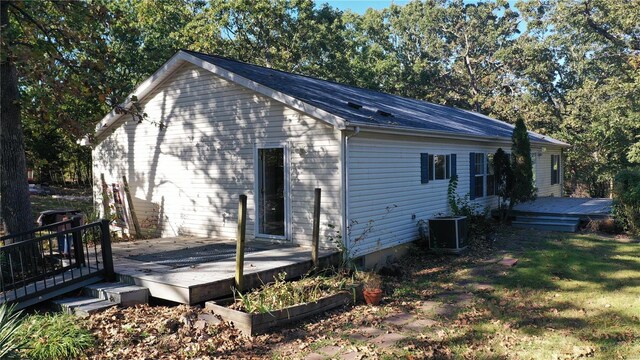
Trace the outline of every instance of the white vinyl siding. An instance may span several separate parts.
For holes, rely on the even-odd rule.
[[[321,232],[321,240],[326,238],[330,231],[326,224],[336,225],[339,231],[341,220],[341,193],[340,132],[324,122],[319,121],[255,92],[225,80],[199,67],[186,63],[141,101],[149,121],[162,121],[168,126],[164,131],[146,121],[140,124],[130,121],[119,127],[93,150],[95,198],[100,203],[100,174],[104,173],[108,183],[119,181],[124,174],[128,178],[135,208],[143,226],[152,227],[159,223],[162,236],[189,235],[225,238],[235,238],[239,194],[248,195],[248,216],[247,235],[251,238],[254,232],[254,151],[257,145],[286,143],[290,162],[291,237],[295,243],[307,245],[311,242],[314,188],[320,187],[322,191]]]
[[[355,257],[418,239],[418,220],[425,220],[436,215],[448,213],[447,191],[449,180],[443,180],[421,183],[421,154],[457,154],[458,195],[463,196],[469,192],[469,153],[476,151],[495,151],[499,146],[452,140],[440,140],[403,136],[380,135],[363,132],[349,140],[348,158],[348,198],[349,216],[347,220],[350,242],[346,245]],[[483,206],[496,206],[497,198],[493,196],[476,200]]]
[[[538,196],[542,197],[547,196],[562,196],[562,189],[564,165],[561,156],[559,174],[560,183],[558,184],[551,185],[551,155],[561,155],[561,153],[559,149],[548,149],[544,152],[539,151],[537,154],[536,167],[537,167],[536,182],[538,189]],[[534,153],[533,149],[531,153]]]
[[[350,242],[346,245],[353,256],[358,256],[416,240],[418,236],[418,220],[426,220],[436,215],[448,214],[447,190],[449,181],[430,181],[426,183],[421,183],[421,154],[456,154],[458,182],[457,192],[461,197],[470,192],[469,154],[473,152],[484,153],[494,153],[500,147],[507,151],[511,150],[509,142],[493,144],[460,140],[446,140],[374,134],[363,132],[349,140],[348,159],[348,230]],[[497,207],[497,196],[485,196],[474,201],[482,207]],[[542,187],[543,191],[549,193],[547,187]]]

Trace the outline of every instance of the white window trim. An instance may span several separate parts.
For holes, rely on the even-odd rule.
[[[256,240],[266,239],[278,242],[292,242],[291,231],[292,218],[291,211],[291,180],[290,145],[288,142],[272,142],[260,143],[258,142],[254,144],[254,198],[254,236]],[[271,149],[273,148],[282,148],[284,155],[284,179],[285,185],[284,189],[285,213],[284,221],[285,232],[284,236],[277,235],[263,234],[259,232],[260,215],[259,198],[260,194],[259,185],[259,168],[258,164],[259,158],[259,149]]]
[[[476,152],[475,154],[483,154],[483,159],[484,164],[483,169],[484,173],[481,175],[475,173],[476,180],[477,181],[479,177],[482,177],[483,191],[483,195],[478,197],[478,194],[475,194],[475,199],[484,199],[493,197],[497,196],[495,189],[494,194],[488,195],[487,179],[489,174],[488,165],[489,167],[489,159],[488,155],[495,155],[495,152]],[[509,156],[512,154],[509,152],[504,152]],[[494,182],[495,180],[495,173],[494,175]],[[474,171],[475,172],[475,168]]]

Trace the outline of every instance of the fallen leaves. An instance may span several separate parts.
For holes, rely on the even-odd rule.
[[[244,353],[246,349],[257,350],[252,346],[248,347],[247,344],[251,344],[251,340],[241,336],[240,332],[231,325],[222,321],[216,324],[210,324],[198,318],[202,310],[197,307],[182,305],[175,307],[140,305],[132,308],[111,308],[102,313],[91,316],[87,321],[87,327],[98,339],[97,347],[86,355],[92,359],[174,359],[195,358],[200,359],[261,357],[261,351],[251,354]]]

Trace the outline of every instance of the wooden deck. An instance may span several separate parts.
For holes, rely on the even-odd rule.
[[[131,258],[142,255],[173,251],[189,248],[195,248],[211,244],[235,244],[231,241],[199,238],[178,237],[143,240],[132,242],[114,243],[112,246],[115,272],[118,279],[123,282],[147,287],[152,297],[191,305],[214,299],[231,295],[235,272],[235,256],[210,262],[204,262],[182,267],[170,266],[155,261],[140,261]],[[273,280],[273,276],[285,271],[288,278],[301,276],[311,268],[311,250],[306,248],[250,242],[246,246],[260,249],[245,254],[245,287],[256,287]],[[324,263],[334,263],[340,260],[340,254],[334,250],[321,250],[319,256]]]
[[[514,207],[513,211],[514,215],[540,215],[563,216],[571,216],[578,217],[582,220],[588,220],[611,217],[612,200],[603,198],[578,198],[556,197],[538,197],[535,201],[518,204]]]

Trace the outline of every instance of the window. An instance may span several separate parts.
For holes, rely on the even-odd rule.
[[[426,153],[421,153],[421,183],[427,183],[431,180],[440,180],[449,179],[456,174],[456,154],[444,155],[433,155]]]
[[[560,155],[551,155],[551,185],[558,184],[560,183]]]
[[[473,199],[488,196],[492,196],[496,194],[496,181],[493,166],[494,153],[470,153],[470,198]]]
[[[485,161],[485,153],[475,153],[475,172],[474,170],[475,178],[475,186],[474,191],[475,197],[484,197],[484,180],[486,172]]]

